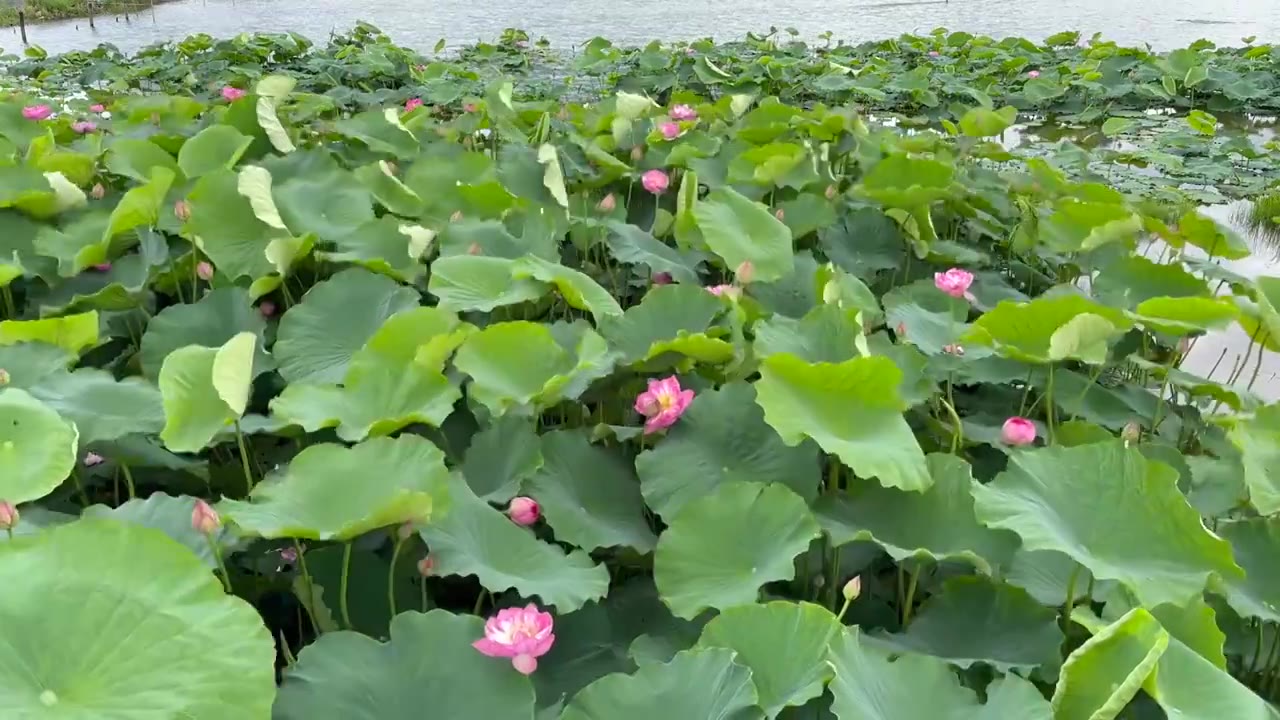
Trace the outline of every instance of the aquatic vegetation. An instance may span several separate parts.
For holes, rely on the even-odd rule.
[[[1064,35],[1044,45],[943,33],[864,46],[804,48],[773,38],[626,49],[595,41],[570,63],[517,31],[449,58],[423,58],[362,27],[320,49],[298,36],[195,37],[126,59],[111,50],[14,61],[0,105],[0,310],[0,611],[7,655],[0,672],[7,710],[22,716],[250,718],[838,718],[1273,718],[1280,651],[1274,562],[1280,550],[1280,405],[1261,401],[1241,373],[1196,375],[1180,366],[1195,337],[1237,327],[1261,350],[1280,348],[1280,277],[1241,278],[1221,263],[1250,256],[1246,241],[1196,207],[1196,198],[1228,197],[1271,182],[1275,147],[1237,134],[1218,101],[1252,114],[1272,104],[1271,51],[1194,48],[1161,56]],[[998,141],[1024,122],[1075,124],[1085,136],[1029,145]],[[1118,170],[1141,162],[1169,171],[1138,185]]]

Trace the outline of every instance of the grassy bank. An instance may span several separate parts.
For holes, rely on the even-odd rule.
[[[153,3],[134,0],[100,0],[96,2],[85,0],[36,0],[27,2],[25,10],[27,24],[80,17],[88,18],[92,12],[96,16],[140,12],[150,8]],[[0,7],[0,27],[10,27],[18,24],[18,14],[17,7]]]

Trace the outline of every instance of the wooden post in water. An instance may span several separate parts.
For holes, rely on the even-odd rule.
[[[24,46],[28,44],[28,40],[25,25],[25,0],[18,0],[17,9],[20,31],[21,40]]]
[[[89,25],[91,29],[95,29],[95,12],[96,0],[89,0],[87,4],[88,16]]]

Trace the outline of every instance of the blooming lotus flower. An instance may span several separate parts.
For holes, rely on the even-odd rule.
[[[1015,446],[1025,446],[1034,442],[1037,434],[1035,426],[1030,420],[1022,417],[1014,416],[1006,420],[1002,427],[1001,439],[1007,444]]]
[[[669,176],[662,170],[655,169],[645,172],[642,176],[642,185],[646,191],[656,195],[664,192],[668,189],[670,181]]]
[[[678,104],[673,107],[669,113],[672,120],[681,121],[692,121],[696,120],[698,116],[696,111],[690,106],[686,104]]]
[[[84,467],[92,467],[104,462],[104,457],[94,452],[87,452],[84,457],[82,462]]]
[[[233,102],[243,97],[247,94],[245,90],[226,85],[221,91],[221,95],[226,101]]]
[[[547,653],[555,641],[552,615],[541,611],[532,603],[523,608],[507,608],[499,611],[497,615],[487,620],[484,629],[485,637],[472,643],[473,647],[483,654],[490,657],[510,658],[515,669],[522,674],[529,675],[537,669],[537,658]]]
[[[197,499],[192,512],[192,528],[201,534],[208,535],[216,531],[221,527],[221,522],[219,514],[203,499]]]
[[[659,129],[663,137],[668,141],[673,140],[681,134],[681,129],[678,123],[672,122],[668,122],[660,124]]]
[[[96,113],[101,113],[105,112],[105,107],[102,103],[90,105],[89,111]]]
[[[935,273],[935,285],[938,289],[955,298],[963,298],[970,297],[968,291],[974,279],[973,273],[957,268],[952,268],[943,273]]]
[[[196,264],[196,273],[199,278],[206,281],[210,280],[213,276],[214,272],[213,266],[208,261],[202,261]]]
[[[87,121],[80,121],[73,123],[71,127],[73,131],[79,134],[85,134],[93,132],[97,130],[97,126],[94,122],[85,120]]]
[[[1037,70],[1032,70],[1027,73],[1027,78],[1034,79],[1040,77],[1041,73]]]
[[[524,496],[517,496],[510,501],[507,512],[512,521],[521,526],[530,526],[537,522],[541,515],[540,506],[534,499]]]
[[[27,106],[22,109],[22,114],[25,119],[38,121],[46,119],[52,115],[52,110],[49,105],[39,104],[37,105]]]
[[[731,299],[736,300],[741,297],[741,289],[731,285],[725,284],[714,286],[706,288],[708,292],[718,297],[727,297]]]
[[[12,528],[16,526],[20,517],[19,512],[13,504],[7,501],[0,501],[0,530],[12,531]]]
[[[643,434],[649,434],[668,427],[675,423],[685,411],[695,396],[694,390],[683,390],[677,377],[672,376],[659,380],[648,380],[648,389],[637,396],[634,406],[635,410],[646,418]]]
[[[412,98],[407,100],[404,106],[405,113],[410,112],[424,105],[424,101],[420,98]]]

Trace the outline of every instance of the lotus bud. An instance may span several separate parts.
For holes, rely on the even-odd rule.
[[[1035,426],[1030,420],[1022,417],[1015,416],[1007,419],[1002,427],[1001,438],[1006,444],[1013,446],[1024,446],[1029,445],[1035,441],[1037,434]]]
[[[659,272],[652,275],[652,285],[668,285],[673,282],[673,278],[669,272]]]
[[[644,150],[643,146],[637,146],[632,148],[630,152],[630,156],[633,162],[637,162],[641,160],[644,156]]]
[[[482,248],[477,242],[473,242],[468,246],[467,253],[470,255],[482,255]]]
[[[274,302],[268,300],[264,300],[258,305],[260,314],[264,317],[271,317],[275,315],[276,311],[276,306]]]
[[[837,194],[837,190],[835,185],[829,185],[825,191],[825,195],[828,200],[834,200]]]
[[[10,382],[11,378],[7,370],[0,368],[0,386],[7,386]]]
[[[1140,441],[1142,433],[1142,427],[1137,421],[1131,421],[1122,428],[1121,437],[1126,445],[1132,444]]]
[[[901,338],[905,338],[907,331],[907,327],[904,322],[899,322],[895,329],[897,336]]]
[[[784,209],[780,208],[775,211],[774,215],[776,219],[780,221],[784,221],[785,215]]]
[[[463,213],[459,210],[453,212],[450,216],[450,222],[460,222],[463,218]]]
[[[214,268],[208,261],[202,261],[196,264],[196,273],[199,278],[206,281],[210,280],[214,274]]]
[[[514,523],[523,526],[529,526],[537,522],[540,517],[541,513],[539,504],[531,498],[524,496],[517,496],[511,500],[507,513]]]
[[[14,505],[7,501],[0,501],[0,529],[10,531],[18,524],[20,517],[18,510]]]
[[[91,190],[90,194],[93,199],[98,200],[102,199],[105,195],[106,191],[105,187],[100,183],[96,183]]]
[[[597,205],[597,210],[603,213],[612,213],[616,208],[616,199],[613,193],[608,193]]]
[[[822,300],[824,304],[835,305],[839,304],[841,296],[840,288],[838,283],[835,279],[827,281],[824,285],[822,292]]]
[[[202,534],[207,535],[214,533],[221,527],[221,521],[218,514],[207,502],[202,499],[197,499],[192,512],[192,525],[193,529]]]
[[[861,591],[861,583],[860,576],[855,576],[845,583],[842,589],[843,596],[847,601],[851,602],[859,596]]]
[[[179,199],[181,200],[176,201],[174,207],[174,213],[178,220],[185,222],[189,220],[190,216],[190,207],[188,201]]]
[[[429,555],[424,557],[417,562],[417,570],[422,577],[428,577],[432,574],[434,563],[432,556]]]
[[[464,112],[471,113],[476,112],[478,108],[475,103],[464,103],[463,108]]]
[[[412,522],[405,522],[397,528],[397,538],[402,541],[407,540],[414,534],[415,530],[414,526]]]
[[[83,461],[84,467],[92,467],[104,462],[104,458],[97,453],[90,451],[85,454]]]
[[[736,278],[739,284],[746,285],[750,283],[754,277],[754,266],[752,262],[748,260],[743,262],[736,268],[735,273]]]

